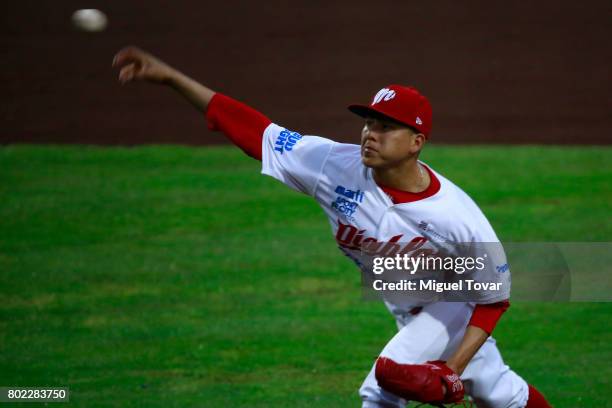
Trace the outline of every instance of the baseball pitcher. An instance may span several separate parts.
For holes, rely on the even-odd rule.
[[[142,80],[172,87],[205,116],[210,129],[221,131],[247,154],[262,163],[262,173],[273,177],[295,190],[313,197],[325,211],[340,250],[346,254],[366,249],[370,253],[397,254],[401,251],[424,249],[442,240],[465,243],[500,242],[490,224],[478,207],[465,192],[419,159],[419,155],[431,135],[432,109],[428,99],[414,88],[391,84],[377,92],[369,104],[350,105],[349,110],[365,119],[359,144],[346,144],[315,136],[306,136],[274,123],[254,109],[225,95],[213,91],[148,53],[135,47],[127,47],[118,52],[113,62],[122,84]],[[550,406],[539,392],[505,364],[491,334],[497,322],[508,306],[509,291],[501,291],[480,301],[399,300],[385,297],[385,303],[397,322],[399,330],[381,351],[359,391],[363,407],[404,407],[409,400],[438,405],[463,401],[466,394],[477,407],[506,408],[542,408]],[[503,251],[496,261],[498,267],[507,268]]]

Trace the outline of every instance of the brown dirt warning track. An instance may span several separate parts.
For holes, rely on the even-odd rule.
[[[430,98],[434,109],[432,142],[469,143],[609,144],[612,139],[611,67],[612,9],[609,1],[557,1],[517,2],[466,1],[277,1],[123,1],[29,0],[4,4],[0,27],[2,97],[0,143],[65,143],[110,144],[172,143],[191,144],[225,143],[222,136],[207,131],[204,119],[167,88],[138,84],[124,88],[118,85],[111,67],[112,55],[122,46],[134,43],[156,54],[212,88],[238,98],[263,111],[276,122],[306,134],[317,134],[343,141],[355,141],[362,123],[344,108],[351,102],[365,102],[380,88],[391,83],[414,85]],[[76,32],[70,25],[71,12],[83,7],[103,9],[110,18],[109,28],[99,35]]]

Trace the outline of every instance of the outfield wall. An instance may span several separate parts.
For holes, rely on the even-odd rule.
[[[151,0],[147,2],[123,1],[29,0],[5,4],[1,19],[2,60],[0,77],[4,90],[2,94],[0,143],[94,143],[107,144],[184,143],[191,144],[224,143],[223,137],[208,132],[203,118],[165,88],[138,85],[123,89],[116,82],[110,66],[113,53],[125,44],[140,44],[210,86],[254,105],[279,123],[304,133],[320,134],[342,141],[355,141],[362,123],[344,109],[348,103],[366,101],[380,88],[389,83],[414,84],[430,97],[434,108],[433,142],[451,143],[610,143],[612,118],[610,67],[612,60],[611,8],[607,0],[514,2],[464,1],[376,1],[280,1],[256,2],[228,0],[224,2]],[[83,7],[99,7],[110,17],[109,30],[98,35],[75,32],[69,24],[71,11]]]

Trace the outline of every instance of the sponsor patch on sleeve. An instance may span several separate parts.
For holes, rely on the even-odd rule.
[[[281,131],[277,137],[274,144],[274,148],[275,152],[282,154],[286,151],[290,152],[297,143],[302,139],[302,135],[296,132],[291,131],[285,129],[285,130]]]

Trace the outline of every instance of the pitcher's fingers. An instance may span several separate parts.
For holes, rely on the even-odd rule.
[[[119,83],[124,84],[132,80],[133,80],[134,76],[135,68],[135,64],[131,64],[127,65],[122,68],[119,74]]]
[[[116,67],[120,67],[128,63],[141,62],[145,54],[143,51],[138,48],[133,46],[122,48],[114,57],[112,66]]]

